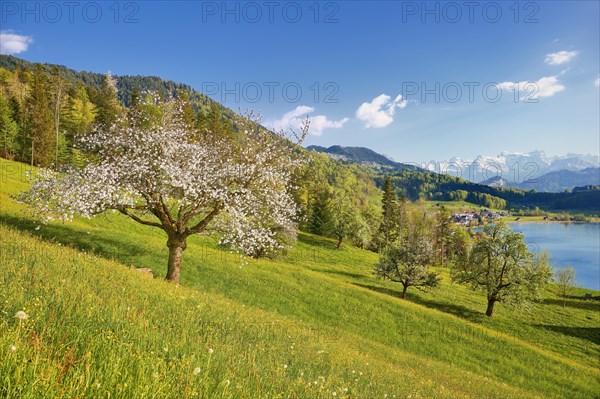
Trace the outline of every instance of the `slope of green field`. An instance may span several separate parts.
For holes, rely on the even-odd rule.
[[[24,165],[2,160],[0,183],[0,261],[0,398],[77,397],[159,398],[163,397],[242,398],[409,398],[593,398],[599,390],[600,306],[597,301],[569,300],[565,309],[551,287],[543,302],[527,311],[515,311],[500,305],[491,321],[482,314],[486,304],[482,295],[450,283],[447,270],[440,270],[444,278],[441,289],[428,293],[409,291],[408,300],[400,300],[397,285],[375,279],[372,270],[378,255],[346,246],[337,251],[332,241],[301,233],[296,247],[277,261],[261,260],[242,264],[236,256],[218,250],[212,237],[192,237],[182,263],[182,285],[178,287],[134,271],[128,266],[149,267],[161,278],[166,268],[166,239],[159,230],[139,225],[115,213],[88,220],[41,225],[10,197],[27,188]],[[23,310],[30,317],[24,321],[13,316]]]

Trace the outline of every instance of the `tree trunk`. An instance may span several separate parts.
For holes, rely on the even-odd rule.
[[[168,268],[166,278],[167,281],[172,282],[178,285],[180,275],[181,259],[183,251],[185,250],[187,246],[185,238],[179,237],[170,237],[167,243],[169,250]]]
[[[408,286],[407,285],[403,285],[403,289],[401,294],[401,298],[403,298],[404,300],[407,290]]]
[[[486,312],[486,316],[491,317],[493,312],[494,305],[496,301],[495,297],[490,299],[488,299],[488,303]]]
[[[338,250],[341,246],[343,240],[344,239],[340,237],[339,239],[338,237],[337,248]]]

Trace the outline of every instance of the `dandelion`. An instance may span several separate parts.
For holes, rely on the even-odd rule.
[[[211,348],[209,348],[208,351],[209,354],[213,354],[214,350]]]
[[[15,345],[11,345],[13,346],[10,346],[10,351],[15,352],[16,352],[17,348]]]
[[[23,311],[19,311],[15,314],[15,318],[19,319],[20,320],[25,320],[29,318],[30,317],[26,314],[27,313]]]
[[[334,391],[333,393],[332,391],[332,396],[334,396],[334,398],[337,394],[338,393]]]
[[[197,375],[201,372],[201,368],[200,367],[196,367],[193,371],[193,375]]]
[[[283,366],[284,369],[287,369],[288,367],[287,363],[286,365],[285,363]]]

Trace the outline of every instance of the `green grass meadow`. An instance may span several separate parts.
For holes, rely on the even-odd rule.
[[[11,198],[26,188],[26,166],[1,159],[0,200],[0,397],[5,398],[455,398],[599,398],[600,386],[600,302],[569,299],[565,308],[552,285],[539,303],[527,310],[514,310],[500,303],[492,320],[485,317],[485,295],[451,283],[447,269],[437,269],[443,276],[441,288],[427,293],[409,289],[406,301],[399,298],[401,286],[376,279],[372,271],[378,255],[345,245],[338,251],[333,241],[301,232],[296,246],[279,259],[242,261],[235,255],[219,250],[214,237],[191,237],[183,257],[180,287],[163,281],[167,260],[166,236],[160,230],[138,224],[116,213],[65,223],[42,224]],[[134,268],[152,268],[155,279],[138,272]],[[28,319],[15,318],[17,311],[25,311]]]

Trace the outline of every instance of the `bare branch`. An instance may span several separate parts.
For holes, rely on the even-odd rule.
[[[127,212],[127,210],[120,208],[122,209],[118,209],[121,213],[127,216],[128,216],[135,221],[141,224],[155,227],[164,228],[162,224],[155,222],[149,221],[142,219],[136,215],[131,213]]]

